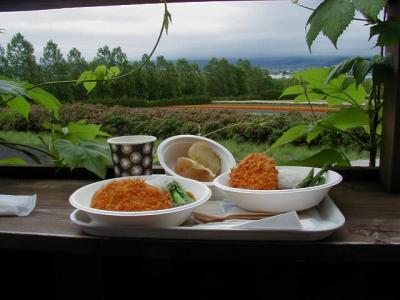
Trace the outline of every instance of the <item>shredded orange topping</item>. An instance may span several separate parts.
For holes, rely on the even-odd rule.
[[[275,162],[273,159],[262,153],[252,153],[246,157],[231,171],[229,183],[231,187],[248,189],[259,190],[273,190],[278,188],[278,172],[276,168]]]
[[[173,207],[168,191],[149,185],[142,179],[127,179],[123,180],[114,180],[99,189],[94,195],[91,202],[91,207],[99,209],[117,211],[143,211],[164,209]]]

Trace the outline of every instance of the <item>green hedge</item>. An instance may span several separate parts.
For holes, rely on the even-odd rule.
[[[206,96],[199,96],[197,97],[184,98],[172,99],[154,100],[132,99],[128,98],[114,99],[101,98],[95,99],[89,99],[84,102],[86,103],[97,104],[101,104],[109,106],[114,106],[116,105],[128,107],[138,107],[142,108],[153,107],[160,107],[178,105],[193,105],[206,104],[210,104],[211,102],[210,98]]]
[[[89,122],[103,125],[103,130],[115,136],[121,135],[142,134],[154,135],[161,139],[180,134],[206,134],[233,124],[240,124],[212,134],[209,138],[218,139],[233,139],[239,142],[244,141],[272,144],[278,138],[291,126],[302,123],[309,123],[312,119],[311,115],[297,112],[281,113],[257,114],[219,110],[184,109],[162,108],[132,108],[117,106],[111,107],[100,105],[74,103],[63,105],[61,113],[61,121],[64,126],[71,121],[87,120]],[[41,124],[50,120],[50,114],[44,110],[34,106],[29,121],[3,108],[0,112],[0,130],[39,131],[43,130]],[[338,145],[351,147],[356,149],[357,145],[348,137],[341,135],[324,133],[313,141],[312,145],[336,147]],[[362,140],[367,141],[367,136],[363,129],[356,129],[352,132]],[[306,145],[305,139],[298,139],[294,144]]]

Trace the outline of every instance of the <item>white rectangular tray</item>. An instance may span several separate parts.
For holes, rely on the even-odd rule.
[[[164,239],[185,239],[216,240],[252,240],[265,241],[280,240],[311,241],[320,240],[328,237],[345,223],[345,218],[328,195],[319,205],[306,211],[298,212],[298,216],[301,226],[299,229],[272,228],[262,229],[258,228],[254,229],[229,228],[229,223],[235,221],[224,221],[228,226],[211,225],[170,227],[166,228],[120,227],[100,225],[93,224],[85,212],[79,210],[75,210],[70,217],[73,222],[81,227],[84,232],[91,235],[107,237],[151,238]]]

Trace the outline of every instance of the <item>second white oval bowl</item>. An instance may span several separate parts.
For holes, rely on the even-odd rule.
[[[260,212],[275,212],[280,213],[292,211],[299,211],[308,209],[319,204],[325,197],[331,188],[342,181],[342,176],[336,172],[330,170],[325,175],[326,183],[318,186],[304,188],[294,189],[268,190],[254,190],[235,188],[229,186],[229,180],[230,172],[225,173],[215,178],[214,183],[216,187],[224,191],[229,199],[235,202],[240,208],[251,211]],[[284,173],[295,171],[299,178],[304,178],[312,168],[308,167],[288,166],[278,166],[277,169],[281,177]],[[314,168],[316,173],[321,169]]]

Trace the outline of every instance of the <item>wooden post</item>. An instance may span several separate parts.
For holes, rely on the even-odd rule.
[[[393,77],[390,81],[385,83],[383,114],[383,139],[381,147],[380,164],[380,174],[382,182],[387,190],[393,192],[400,192],[400,43],[387,49],[387,53],[393,55],[394,69]],[[400,17],[400,2],[397,0],[390,0],[388,4],[388,17]]]

